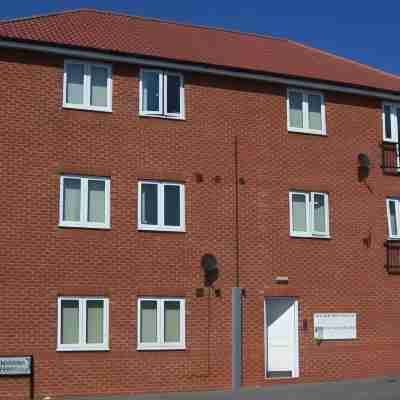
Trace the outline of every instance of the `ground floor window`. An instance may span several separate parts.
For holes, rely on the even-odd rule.
[[[108,350],[108,315],[109,303],[108,299],[100,297],[58,297],[58,344],[57,349],[61,351],[69,351]]]
[[[185,300],[174,298],[138,298],[138,350],[144,350],[148,349],[155,350],[185,349]]]

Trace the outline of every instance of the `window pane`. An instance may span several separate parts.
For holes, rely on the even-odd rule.
[[[303,119],[302,108],[303,96],[301,92],[289,92],[289,115],[290,127],[303,128]]]
[[[140,333],[140,341],[143,343],[153,343],[157,342],[157,302],[148,300],[149,301],[141,301],[140,303],[141,307],[140,311],[141,315],[140,316],[141,320]]]
[[[98,106],[107,107],[107,86],[108,72],[107,68],[102,67],[92,66],[91,69],[91,105]]]
[[[79,300],[61,300],[61,344],[79,344]]]
[[[387,105],[385,105],[384,108],[385,127],[385,138],[388,139],[392,139],[391,119],[391,107]]]
[[[105,181],[88,180],[88,221],[91,222],[105,223]]]
[[[400,122],[400,108],[397,108],[396,110],[397,126],[397,140],[395,141],[398,141],[400,129],[399,130]]]
[[[157,197],[158,191],[158,185],[154,184],[150,184],[143,183],[141,186],[141,224],[157,225],[158,221],[157,214],[158,201]]]
[[[175,185],[164,185],[164,211],[165,219],[164,224],[170,226],[180,226],[180,187]]]
[[[164,304],[164,342],[180,342],[180,301],[166,301]]]
[[[312,129],[320,131],[322,130],[321,108],[321,96],[317,95],[309,95],[308,97],[309,115],[309,128]]]
[[[64,187],[63,200],[63,221],[80,221],[81,195],[81,179],[64,178],[63,183]]]
[[[392,237],[393,236],[397,236],[398,234],[398,230],[396,216],[396,205],[395,201],[391,200],[390,202],[389,200],[389,214],[390,222],[389,220],[391,232]]]
[[[307,222],[306,199],[306,194],[292,194],[292,208],[293,230],[299,232],[307,232]]]
[[[147,71],[143,71],[142,78],[143,92],[142,94],[143,102],[142,106],[144,111],[149,111],[160,112],[160,102],[159,81],[160,77],[158,72]]]
[[[167,113],[180,113],[180,77],[175,75],[167,75]]]
[[[326,213],[325,196],[320,194],[315,194],[314,197],[314,230],[318,232],[326,232]]]
[[[83,92],[84,70],[84,64],[67,64],[66,71],[67,69],[67,84],[66,91],[67,89],[66,97],[67,103],[76,104],[83,104]]]
[[[86,339],[88,344],[103,343],[104,341],[104,324],[104,304],[103,300],[87,300],[87,332]]]

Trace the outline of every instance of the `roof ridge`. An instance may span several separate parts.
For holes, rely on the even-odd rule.
[[[271,34],[266,34],[251,32],[249,32],[215,26],[194,24],[185,22],[181,22],[153,17],[147,17],[138,15],[134,15],[126,13],[107,10],[102,10],[93,8],[85,9],[85,11],[91,11],[99,13],[122,16],[146,21],[160,22],[158,23],[168,24],[193,28],[213,31],[219,31],[241,35],[245,35],[254,37],[265,38],[282,41],[287,41],[287,38],[274,36]]]
[[[10,23],[35,19],[40,18],[49,17],[72,13],[83,12],[92,12],[111,15],[137,19],[144,21],[151,21],[166,24],[213,31],[219,31],[236,34],[269,39],[283,41],[288,41],[288,39],[286,38],[265,34],[237,30],[214,26],[200,25],[152,17],[146,17],[138,15],[134,15],[122,12],[83,7],[85,8],[70,9],[48,13],[10,19],[0,20],[0,24]]]
[[[68,9],[41,14],[32,15],[28,16],[22,17],[13,18],[0,20],[0,26],[1,24],[12,23],[22,21],[31,20],[39,18],[50,17],[65,14],[80,12],[85,11],[98,11],[93,9],[87,8],[78,8],[76,9]]]
[[[288,39],[288,42],[305,48],[309,50],[313,50],[323,54],[329,56],[339,59],[339,60],[349,62],[368,69],[381,74],[386,75],[393,78],[400,79],[400,75],[393,74],[389,72],[383,70],[369,65],[350,58],[338,55],[334,53],[327,51],[314,47],[312,47],[302,43],[294,41],[295,40]]]

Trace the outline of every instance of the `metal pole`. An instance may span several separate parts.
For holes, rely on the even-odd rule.
[[[237,287],[233,287],[232,290],[232,361],[232,369],[231,367],[232,375],[232,391],[239,391],[241,384],[241,363],[242,359],[241,328],[241,288]]]

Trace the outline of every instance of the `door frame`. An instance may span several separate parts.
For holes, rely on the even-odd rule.
[[[299,326],[298,328],[299,310],[298,299],[293,296],[265,296],[264,299],[264,377],[267,379],[291,379],[299,377]],[[294,324],[294,331],[293,333],[295,342],[294,345],[294,349],[295,353],[293,358],[292,373],[292,377],[288,378],[274,378],[268,377],[268,342],[267,319],[267,301],[270,299],[292,299],[294,303],[294,309],[295,317]]]

